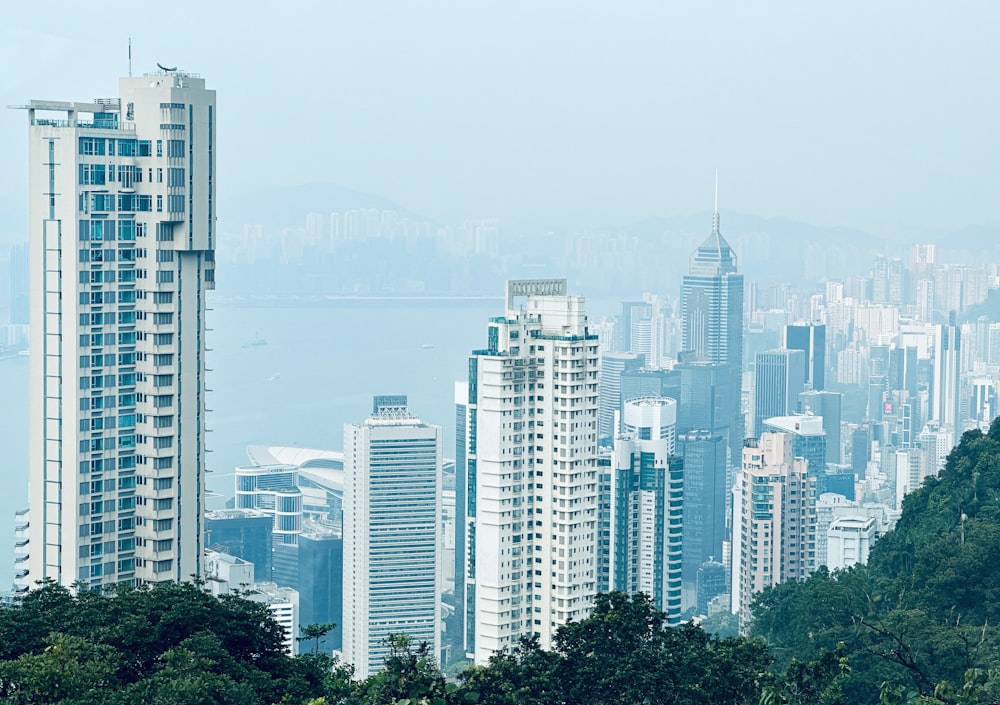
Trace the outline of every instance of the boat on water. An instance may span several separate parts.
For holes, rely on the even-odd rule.
[[[242,344],[241,347],[245,349],[252,347],[258,347],[262,346],[267,345],[267,341],[259,336],[256,332],[252,340]]]

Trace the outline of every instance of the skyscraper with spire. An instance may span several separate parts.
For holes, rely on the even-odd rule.
[[[716,177],[715,203],[711,234],[692,254],[689,261],[689,273],[682,278],[681,311],[683,330],[683,346],[687,363],[698,361],[727,366],[731,377],[729,388],[730,399],[721,401],[731,421],[726,435],[730,452],[730,464],[740,463],[744,426],[741,408],[743,351],[743,305],[744,285],[743,276],[737,272],[737,258],[732,248],[721,234],[718,206],[718,182]]]

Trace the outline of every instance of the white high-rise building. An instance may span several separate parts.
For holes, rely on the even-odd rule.
[[[733,525],[732,611],[740,616],[741,626],[748,623],[753,596],[766,588],[787,580],[803,580],[816,568],[816,516],[815,477],[809,474],[806,458],[794,456],[791,434],[763,432],[759,440],[751,438],[744,441],[741,473],[734,488]]]
[[[442,432],[440,427],[425,424],[408,412],[406,396],[379,396],[374,399],[372,415],[361,424],[345,426],[344,457],[343,660],[354,666],[356,676],[363,679],[383,668],[390,635],[406,634],[416,643],[425,641],[433,646],[433,654],[440,654],[441,643],[442,535],[439,522],[442,506]]]
[[[597,577],[597,447],[599,346],[597,336],[589,330],[583,297],[566,295],[566,280],[520,280],[507,282],[506,314],[489,321],[487,348],[473,352],[469,368],[468,441],[467,593],[468,634],[474,634],[474,644],[465,644],[477,664],[484,664],[495,651],[516,645],[521,636],[537,635],[542,648],[551,648],[556,630],[569,621],[585,618],[592,607]]]
[[[30,519],[26,585],[45,578],[66,585],[181,581],[201,573],[205,468],[205,293],[214,287],[216,95],[200,77],[176,71],[120,79],[119,97],[86,103],[35,100],[28,103],[31,289]]]

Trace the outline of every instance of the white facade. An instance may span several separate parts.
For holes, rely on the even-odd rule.
[[[827,567],[831,570],[842,570],[857,564],[863,564],[867,563],[870,550],[878,536],[875,517],[839,517],[833,521],[827,532]]]
[[[442,535],[440,530],[442,473],[442,428],[425,424],[407,412],[406,397],[376,397],[372,416],[359,425],[345,425],[344,464],[343,660],[355,667],[355,676],[363,679],[383,668],[388,636],[405,633],[416,643],[425,641],[432,645],[434,655],[441,652]]]
[[[469,488],[467,590],[469,622],[465,633],[475,636],[467,648],[477,664],[485,664],[492,653],[515,645],[522,636],[537,635],[542,648],[550,648],[558,626],[588,616],[597,589],[597,440],[599,348],[597,337],[589,329],[582,296],[566,296],[566,280],[508,281],[506,315],[489,320],[487,349],[475,351],[469,363]]]
[[[215,95],[200,78],[175,71],[120,80],[120,98],[84,103],[33,101],[28,105],[31,291],[30,522],[26,586],[46,577],[64,585],[181,581],[201,573],[205,448],[205,291],[214,287],[215,205]]]
[[[771,586],[787,580],[802,580],[816,568],[816,517],[815,478],[809,475],[806,459],[793,456],[791,435],[784,433],[764,432],[759,439],[745,439],[742,457],[742,472],[734,490],[733,523],[734,546],[732,576],[733,613],[739,614],[742,626],[750,619],[750,608],[754,595]]]

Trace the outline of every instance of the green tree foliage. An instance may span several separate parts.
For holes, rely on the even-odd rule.
[[[717,639],[691,624],[676,628],[666,627],[664,613],[654,608],[648,596],[614,592],[597,596],[593,612],[587,619],[566,625],[558,631],[553,652],[543,652],[535,640],[526,640],[515,648],[494,655],[487,666],[470,668],[463,676],[463,686],[473,691],[484,705],[533,705],[552,704],[595,705],[712,703],[719,705],[755,703],[771,660],[762,642],[741,638]]]
[[[834,574],[822,569],[802,583],[786,583],[763,592],[754,603],[752,633],[768,641],[779,665],[789,667],[793,660],[816,661],[843,644],[850,671],[838,679],[841,690],[851,703],[939,703],[996,702],[996,664],[1000,663],[1000,637],[994,625],[1000,624],[1000,421],[995,421],[988,433],[968,431],[949,456],[944,470],[904,499],[902,515],[895,529],[875,545],[867,565]]]
[[[198,583],[168,584],[139,588],[120,586],[108,593],[82,589],[75,594],[50,582],[25,596],[17,605],[0,610],[0,703],[59,703],[63,705],[123,705],[132,703],[253,704],[304,702],[309,698],[331,694],[340,698],[350,675],[328,659],[292,659],[283,652],[283,633],[264,605],[233,596],[217,598],[206,593]]]

